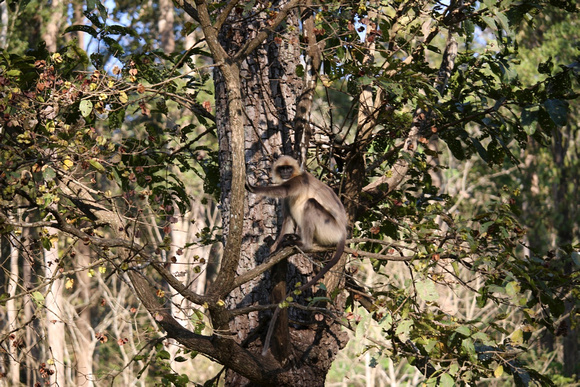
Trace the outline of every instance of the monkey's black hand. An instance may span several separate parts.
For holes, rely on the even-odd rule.
[[[299,235],[295,234],[285,234],[281,242],[279,247],[282,248],[290,246],[300,246],[301,244],[301,240]]]
[[[246,179],[245,186],[246,190],[250,192],[254,192],[254,186],[252,186]]]

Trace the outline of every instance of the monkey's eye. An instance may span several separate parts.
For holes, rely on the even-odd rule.
[[[285,166],[279,166],[277,169],[278,174],[279,174],[282,179],[288,179],[293,176],[294,168],[293,166],[283,165]]]

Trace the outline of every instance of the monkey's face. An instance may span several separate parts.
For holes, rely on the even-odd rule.
[[[282,180],[287,180],[291,178],[294,174],[295,170],[294,166],[290,165],[281,165],[276,168],[276,171]]]

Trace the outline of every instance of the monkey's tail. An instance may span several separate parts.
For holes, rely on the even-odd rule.
[[[316,284],[328,271],[337,264],[341,257],[344,251],[346,239],[344,238],[339,241],[336,247],[336,251],[334,255],[330,261],[321,269],[319,273],[306,284],[300,287],[300,292],[308,289],[312,286]]]
[[[270,322],[266,337],[264,343],[262,352],[262,356],[266,356],[274,330],[276,323],[277,318],[279,313],[280,313],[280,306],[277,306],[271,319]]]

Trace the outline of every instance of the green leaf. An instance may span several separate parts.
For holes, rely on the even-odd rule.
[[[133,29],[128,27],[126,27],[119,25],[109,25],[111,26],[107,26],[106,31],[112,34],[129,35],[136,38],[139,38],[139,34]]]
[[[454,380],[449,374],[445,373],[441,375],[439,383],[441,384],[438,384],[442,387],[452,387],[455,385],[455,381]]]
[[[53,247],[53,245],[50,239],[51,238],[46,237],[42,237],[41,240],[42,245],[45,250],[51,250]]]
[[[436,301],[439,299],[439,295],[437,291],[435,283],[431,280],[427,279],[427,280],[417,282],[416,287],[418,295],[423,300],[428,302],[432,301]]]
[[[48,181],[52,181],[56,176],[56,173],[54,169],[50,167],[46,167],[43,171],[43,176],[44,180]]]
[[[91,166],[98,171],[103,173],[106,171],[104,167],[100,162],[95,159],[89,159],[88,161]]]
[[[6,72],[6,75],[10,77],[17,77],[21,75],[22,74],[21,70],[17,69],[11,69]]]
[[[390,330],[392,326],[392,315],[389,313],[387,313],[379,322],[379,326],[382,330],[386,332]]]
[[[477,360],[477,356],[475,350],[474,344],[472,339],[468,338],[463,340],[462,341],[462,349],[469,357],[471,361],[475,363]]]
[[[413,320],[404,320],[399,323],[395,332],[397,336],[402,342],[406,342],[410,337],[409,333],[411,328],[413,324]]]
[[[125,52],[123,46],[121,46],[117,40],[110,37],[103,37],[103,41],[108,45],[110,49],[112,54],[116,57],[123,54]]]
[[[451,264],[455,275],[458,277],[460,276],[460,271],[459,264],[455,261],[454,260]]]
[[[91,12],[87,11],[85,11],[84,14],[95,26],[99,28],[103,28],[105,26],[104,23],[99,20],[99,17]],[[100,5],[100,1],[97,5],[98,6]]]
[[[495,15],[499,25],[506,33],[511,34],[511,31],[508,19],[503,12],[499,12],[495,14]]]
[[[505,288],[506,292],[507,295],[512,296],[519,294],[521,287],[517,281],[512,281],[507,284]]]
[[[481,18],[487,25],[491,30],[495,30],[496,29],[496,25],[494,20],[491,17],[487,16],[482,16]]]
[[[83,117],[88,117],[91,113],[93,109],[93,103],[89,100],[82,100],[79,105],[79,110],[80,110]]]
[[[162,359],[166,360],[171,358],[171,356],[169,352],[165,350],[162,350],[157,353],[157,357],[160,359]]]
[[[551,74],[553,67],[552,56],[550,56],[545,62],[541,62],[538,66],[538,72],[542,74]]]
[[[297,65],[296,68],[296,76],[300,77],[304,76],[304,69],[303,65]]]
[[[366,337],[367,330],[371,321],[372,317],[370,314],[366,314],[359,322],[356,329],[355,333],[355,337],[358,339],[362,339]]]
[[[466,337],[472,336],[471,335],[471,331],[469,327],[465,326],[459,326],[455,331]]]
[[[556,99],[549,99],[544,102],[544,106],[554,124],[561,127],[566,125],[567,121],[568,105],[567,101]]]
[[[98,10],[102,17],[104,21],[106,21],[108,17],[108,12],[107,8],[103,5],[101,1],[98,1],[96,4]]]
[[[75,32],[84,32],[90,34],[93,38],[98,38],[98,32],[92,26],[82,25],[74,25],[67,27],[64,32],[64,33]]]
[[[505,288],[502,287],[497,285],[489,285],[488,288],[488,292],[492,293],[496,293],[505,294]]]
[[[486,150],[482,145],[479,140],[475,138],[471,138],[471,140],[476,150],[482,159],[487,163],[489,163],[489,158],[488,154]]]
[[[510,339],[511,339],[512,344],[516,345],[520,345],[523,344],[523,332],[521,329],[517,329],[517,330],[513,332]]]
[[[525,132],[529,135],[533,135],[537,128],[538,118],[539,106],[529,106],[524,108],[522,112],[521,119],[521,123],[523,127]]]
[[[9,293],[3,293],[1,294],[0,295],[0,305],[2,306],[6,306],[6,300],[11,297]]]
[[[44,304],[45,299],[43,295],[38,291],[34,291],[31,295],[34,301],[38,307],[42,307]]]

